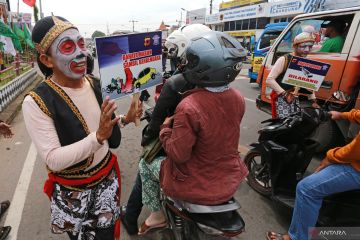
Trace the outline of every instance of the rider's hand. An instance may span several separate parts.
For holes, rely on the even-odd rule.
[[[172,116],[170,117],[168,117],[164,120],[163,125],[167,125],[171,127],[173,122],[174,117]]]
[[[103,141],[107,139],[111,136],[113,128],[114,125],[117,124],[120,118],[118,116],[113,119],[111,119],[112,116],[117,107],[114,101],[110,101],[108,95],[103,102],[102,106],[101,107],[101,113],[99,127],[97,131],[96,130],[96,135],[97,139],[100,144],[103,144]]]
[[[143,113],[143,105],[141,101],[138,101],[137,105],[138,103],[137,109],[135,108],[136,104],[137,103],[133,101],[131,104],[129,109],[125,117],[126,124],[127,123],[135,122],[135,120],[141,117]]]
[[[315,173],[316,173],[327,167],[332,164],[326,156],[321,162],[319,166],[316,168]]]
[[[342,119],[342,115],[341,112],[334,111],[330,111],[332,121],[333,120],[341,120]]]
[[[10,138],[14,135],[11,129],[11,126],[7,124],[4,122],[0,122],[0,134],[2,135],[6,138]]]
[[[294,101],[295,95],[293,93],[286,91],[285,91],[280,95],[283,95],[287,103],[292,103]]]

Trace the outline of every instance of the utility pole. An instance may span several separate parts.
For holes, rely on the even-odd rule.
[[[212,14],[213,2],[213,0],[210,0],[210,14]]]
[[[134,33],[134,26],[135,22],[139,22],[135,20],[131,20],[128,22],[132,22],[132,27],[133,25],[132,30]]]
[[[40,18],[41,20],[44,16],[43,17],[42,6],[42,1],[40,0],[39,1],[40,14]]]
[[[107,36],[111,35],[110,34],[108,21],[107,23]]]

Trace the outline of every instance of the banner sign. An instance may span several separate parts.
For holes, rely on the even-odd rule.
[[[98,59],[102,90],[103,97],[110,96],[110,99],[117,99],[135,93],[162,83],[162,56],[161,41],[162,31],[152,32],[96,38],[95,40]]]
[[[186,14],[186,24],[194,24],[198,23],[199,24],[203,24],[205,23],[206,9],[207,8],[202,8],[200,9],[193,10],[191,11],[187,11]]]
[[[270,4],[269,17],[280,16],[286,15],[290,15],[302,13],[304,12],[305,0],[290,0],[286,1],[276,2]]]
[[[265,0],[234,0],[232,1],[220,3],[219,10],[220,11],[226,10],[243,6],[257,3],[266,2]]]
[[[293,56],[291,60],[287,70],[282,81],[283,83],[291,85],[296,86],[310,90],[318,91],[331,65],[329,64],[311,60],[305,58],[297,57]]]
[[[233,21],[237,20],[255,18],[264,17],[266,14],[266,4],[260,4],[254,5],[233,9],[227,10],[222,12],[206,16],[205,21],[206,24],[213,24],[223,22]]]

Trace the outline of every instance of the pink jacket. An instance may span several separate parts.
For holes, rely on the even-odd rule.
[[[245,165],[239,156],[238,149],[240,133],[240,125],[245,109],[245,104],[244,99],[240,92],[234,89],[230,88],[231,89],[220,93],[213,93],[203,89],[195,89],[188,92],[185,97],[178,105],[175,112],[173,128],[162,124],[160,135],[160,139],[167,154],[167,159],[162,162],[160,173],[160,183],[163,190],[168,196],[198,204],[213,205],[222,203],[230,199],[234,194],[242,180],[247,176],[248,171]]]

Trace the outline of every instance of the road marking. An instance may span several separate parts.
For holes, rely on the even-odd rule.
[[[35,164],[37,153],[35,147],[33,143],[31,143],[23,168],[21,172],[19,180],[10,206],[8,212],[5,222],[4,226],[11,226],[12,229],[9,235],[9,239],[16,240],[18,232],[22,217],[22,215],[26,199],[31,178],[32,174]]]
[[[244,97],[245,100],[248,101],[255,103],[256,101],[255,100]]]

